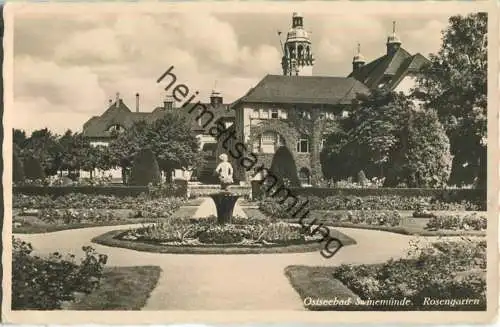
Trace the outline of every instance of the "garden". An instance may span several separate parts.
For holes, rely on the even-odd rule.
[[[463,239],[458,241],[444,240],[424,245],[414,242],[406,258],[388,261],[380,264],[364,265],[343,265],[336,267],[317,267],[291,266],[287,268],[285,273],[293,286],[303,299],[309,298],[338,299],[350,305],[311,305],[306,308],[312,310],[413,310],[469,310],[473,311],[486,310],[486,240]],[[409,299],[408,306],[365,305],[371,300],[405,299]],[[455,305],[437,305],[430,300],[471,299]]]

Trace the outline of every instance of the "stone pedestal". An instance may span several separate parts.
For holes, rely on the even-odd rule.
[[[216,207],[217,215],[217,223],[222,225],[230,223],[232,219],[234,207],[237,201],[240,196],[232,194],[229,192],[221,192],[214,194],[210,195],[214,202]]]

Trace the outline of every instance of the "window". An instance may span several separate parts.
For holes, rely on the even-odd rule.
[[[322,138],[320,144],[320,152],[324,147],[324,146],[326,143],[326,138]]]
[[[253,109],[251,113],[251,118],[259,118],[259,109]]]
[[[284,139],[278,134],[274,132],[270,131],[266,131],[268,132],[264,132],[261,136],[260,144],[260,148],[261,152],[266,153],[273,153],[281,146],[285,145]]]
[[[274,119],[278,119],[279,117],[279,113],[278,109],[271,109],[271,118]]]
[[[297,152],[302,153],[308,153],[309,151],[309,141],[307,135],[302,135],[298,141],[297,144]]]
[[[269,117],[269,110],[267,109],[260,109],[260,118],[263,119],[268,119]]]

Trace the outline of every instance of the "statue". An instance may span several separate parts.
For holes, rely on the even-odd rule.
[[[233,183],[233,169],[232,165],[228,162],[228,157],[226,154],[222,154],[218,157],[221,161],[215,170],[216,174],[218,175],[221,187],[222,190],[227,191],[229,186]]]
[[[221,187],[222,192],[215,193],[210,195],[214,202],[216,207],[217,213],[217,220],[218,224],[225,225],[223,224],[231,223],[233,212],[234,207],[240,195],[232,194],[228,191],[229,184],[230,186],[233,182],[233,169],[232,165],[228,161],[228,156],[225,154],[223,154],[218,157],[221,161],[215,170],[215,173],[218,175]]]

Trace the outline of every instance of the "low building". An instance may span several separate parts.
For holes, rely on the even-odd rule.
[[[162,118],[166,112],[173,110],[177,110],[186,115],[189,119],[193,133],[200,140],[200,151],[207,151],[208,169],[210,172],[201,172],[202,175],[212,174],[211,167],[215,165],[216,159],[215,149],[217,145],[217,141],[211,136],[204,126],[203,119],[195,119],[198,115],[196,110],[190,110],[197,104],[191,104],[181,108],[176,108],[174,100],[171,96],[166,96],[161,107],[160,105],[150,112],[142,112],[140,109],[140,95],[136,93],[136,104],[135,111],[132,111],[125,103],[118,92],[115,101],[110,100],[108,107],[101,116],[95,116],[89,119],[83,126],[83,135],[89,139],[92,145],[102,145],[107,146],[117,135],[131,128],[136,122],[143,121],[150,123]],[[227,127],[234,123],[234,111],[230,110],[229,105],[223,103],[223,97],[219,92],[213,91],[211,95],[209,103],[202,103],[205,108],[214,114],[214,121],[222,123]],[[111,174],[114,179],[121,179],[122,175],[121,169],[113,169],[102,173],[107,175]],[[84,176],[89,173],[81,173]],[[176,174],[181,174],[181,172],[176,172]]]

